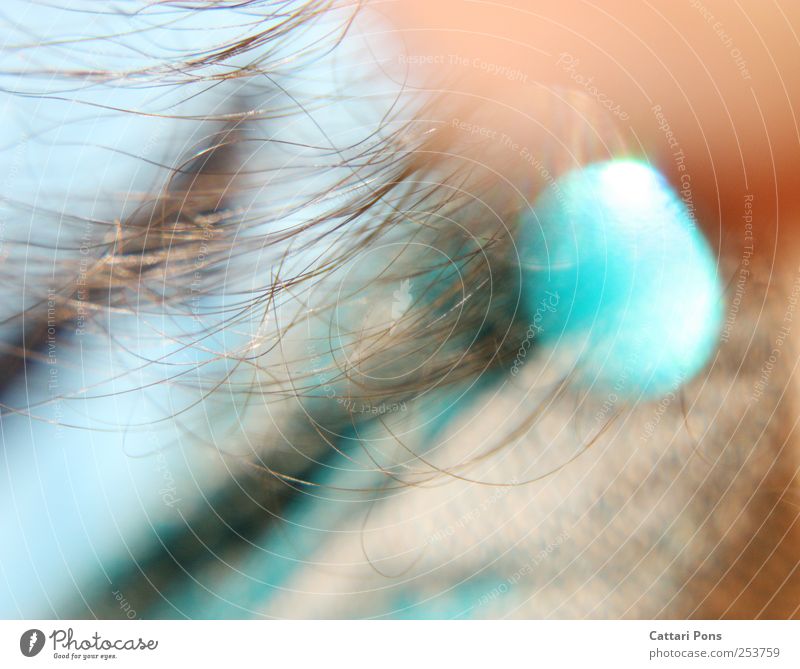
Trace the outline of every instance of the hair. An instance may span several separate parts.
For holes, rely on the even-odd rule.
[[[213,515],[162,541],[162,553],[139,561],[122,580],[126,593],[136,589],[140,608],[159,595],[183,568],[181,558],[254,538],[295,492],[328,485],[315,476],[329,455],[347,455],[368,423],[379,423],[397,447],[397,454],[364,452],[369,467],[385,476],[385,484],[365,491],[370,502],[393,490],[457,479],[502,487],[524,486],[572,463],[633,408],[616,399],[597,406],[568,391],[570,377],[520,379],[542,384],[538,398],[506,433],[454,463],[443,464],[428,454],[452,406],[469,404],[472,389],[514,376],[537,345],[520,300],[522,289],[515,239],[520,212],[564,171],[592,161],[633,154],[612,116],[585,92],[528,81],[527,154],[499,142],[491,104],[454,94],[451,80],[419,82],[360,45],[370,62],[359,62],[345,47],[351,37],[364,37],[362,2],[259,0],[195,2],[149,1],[123,16],[130,32],[97,35],[71,43],[92,50],[149,30],[175,29],[176,16],[234,10],[241,20],[232,37],[201,51],[174,49],[129,68],[83,67],[37,67],[1,70],[19,100],[70,102],[92,113],[141,120],[143,145],[132,155],[114,147],[111,153],[149,171],[131,174],[128,193],[104,192],[88,199],[43,182],[44,195],[26,192],[5,201],[6,219],[0,226],[3,282],[21,289],[22,308],[3,319],[1,410],[84,430],[58,409],[62,404],[115,394],[149,394],[155,386],[168,388],[171,400],[154,414],[102,429],[147,432],[167,424],[192,440],[228,453],[242,466],[231,485],[215,494]],[[580,447],[534,477],[489,482],[478,477],[479,466],[545,419],[552,407],[571,402]],[[78,387],[28,394],[35,365],[49,363],[56,348],[60,364],[84,364],[84,351],[108,350],[122,361],[92,370]],[[177,92],[178,99],[140,107],[121,105],[126,91]],[[668,403],[691,433],[691,408],[680,390]],[[60,45],[34,38],[14,48],[34,54]],[[418,447],[396,428],[405,421],[428,438]],[[22,160],[12,153],[7,182],[13,182]],[[97,90],[111,93],[103,104],[84,94]],[[318,82],[320,66],[342,78]],[[789,484],[781,479],[775,484],[782,499]],[[343,108],[359,110],[340,120]],[[351,127],[363,111],[362,126]]]
[[[20,220],[52,221],[59,231],[51,246],[44,235],[42,257],[57,256],[57,265],[34,262],[28,239],[6,239],[10,257],[4,268],[9,281],[24,274],[27,306],[3,322],[14,333],[0,364],[6,370],[3,412],[36,412],[54,403],[106,393],[102,383],[15,407],[9,401],[9,386],[31,361],[45,360],[48,339],[64,350],[90,342],[137,350],[138,364],[116,377],[115,392],[133,392],[156,382],[186,389],[186,402],[158,419],[172,422],[200,404],[207,413],[220,395],[222,415],[261,402],[268,412],[293,400],[292,416],[305,414],[313,440],[337,438],[356,418],[354,403],[372,408],[419,400],[440,389],[463,386],[496,370],[508,371],[528,338],[525,316],[519,310],[520,277],[514,242],[516,218],[532,197],[570,166],[628,151],[608,117],[583,93],[536,85],[530,88],[536,124],[526,179],[516,178],[526,163],[496,141],[463,128],[491,128],[491,116],[477,103],[436,93],[446,81],[413,86],[379,64],[371,64],[373,85],[394,92],[375,99],[335,89],[329,99],[291,85],[297,75],[332,57],[354,25],[362,3],[222,1],[198,3],[156,2],[129,16],[171,18],[174,11],[210,12],[235,8],[248,32],[244,38],[131,70],[57,69],[5,72],[31,82],[44,78],[44,99],[60,98],[74,79],[92,87],[151,88],[179,85],[210,108],[207,114],[160,113],[134,108],[108,108],[109,113],[146,118],[164,159],[138,158],[162,176],[154,186],[124,198],[108,193],[102,217],[81,215],[82,198],[63,211],[27,201],[9,202]],[[315,119],[352,100],[374,111],[362,130],[337,142]],[[351,307],[361,299],[391,304],[396,290],[407,291],[393,317],[369,321],[369,311]],[[314,128],[319,143],[287,140],[279,129],[301,125]],[[179,134],[171,140],[161,129],[164,120],[172,121]],[[124,334],[135,326],[136,343]],[[47,49],[44,41],[23,48]],[[559,119],[556,133],[548,119]]]

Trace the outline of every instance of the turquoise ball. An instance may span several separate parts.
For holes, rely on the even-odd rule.
[[[617,160],[595,164],[568,173],[552,183],[522,216],[518,244],[522,267],[524,303],[530,323],[527,335],[546,347],[558,347],[558,359],[567,359],[577,380],[594,389],[612,389],[620,396],[639,399],[662,396],[677,389],[705,366],[715,350],[723,318],[723,296],[714,255],[687,207],[657,170],[636,160]]]

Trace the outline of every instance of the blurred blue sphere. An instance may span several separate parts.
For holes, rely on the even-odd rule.
[[[715,349],[723,317],[723,298],[714,255],[686,206],[660,174],[648,165],[634,160],[618,160],[591,165],[566,174],[552,184],[523,216],[518,245],[524,276],[524,299],[531,325],[530,331],[540,343],[562,347],[572,358],[577,379],[594,389],[614,389],[620,396],[634,399],[660,397],[682,385],[705,365]]]

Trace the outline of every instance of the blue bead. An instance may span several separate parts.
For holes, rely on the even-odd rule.
[[[556,347],[569,358],[579,381],[595,389],[613,389],[621,398],[653,398],[672,392],[703,368],[715,349],[723,317],[723,299],[714,255],[686,206],[660,174],[647,165],[630,159],[595,164],[566,174],[552,184],[522,216],[518,242],[523,271],[524,302],[531,325],[528,331],[539,343]]]

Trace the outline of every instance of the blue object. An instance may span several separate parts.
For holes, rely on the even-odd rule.
[[[636,160],[618,160],[596,164],[567,173],[551,185],[523,216],[519,237],[519,251],[523,269],[524,300],[530,321],[529,336],[567,352],[579,380],[594,389],[613,389],[623,398],[652,398],[670,393],[698,372],[708,361],[715,348],[723,316],[723,301],[714,255],[684,203],[655,169]]]

